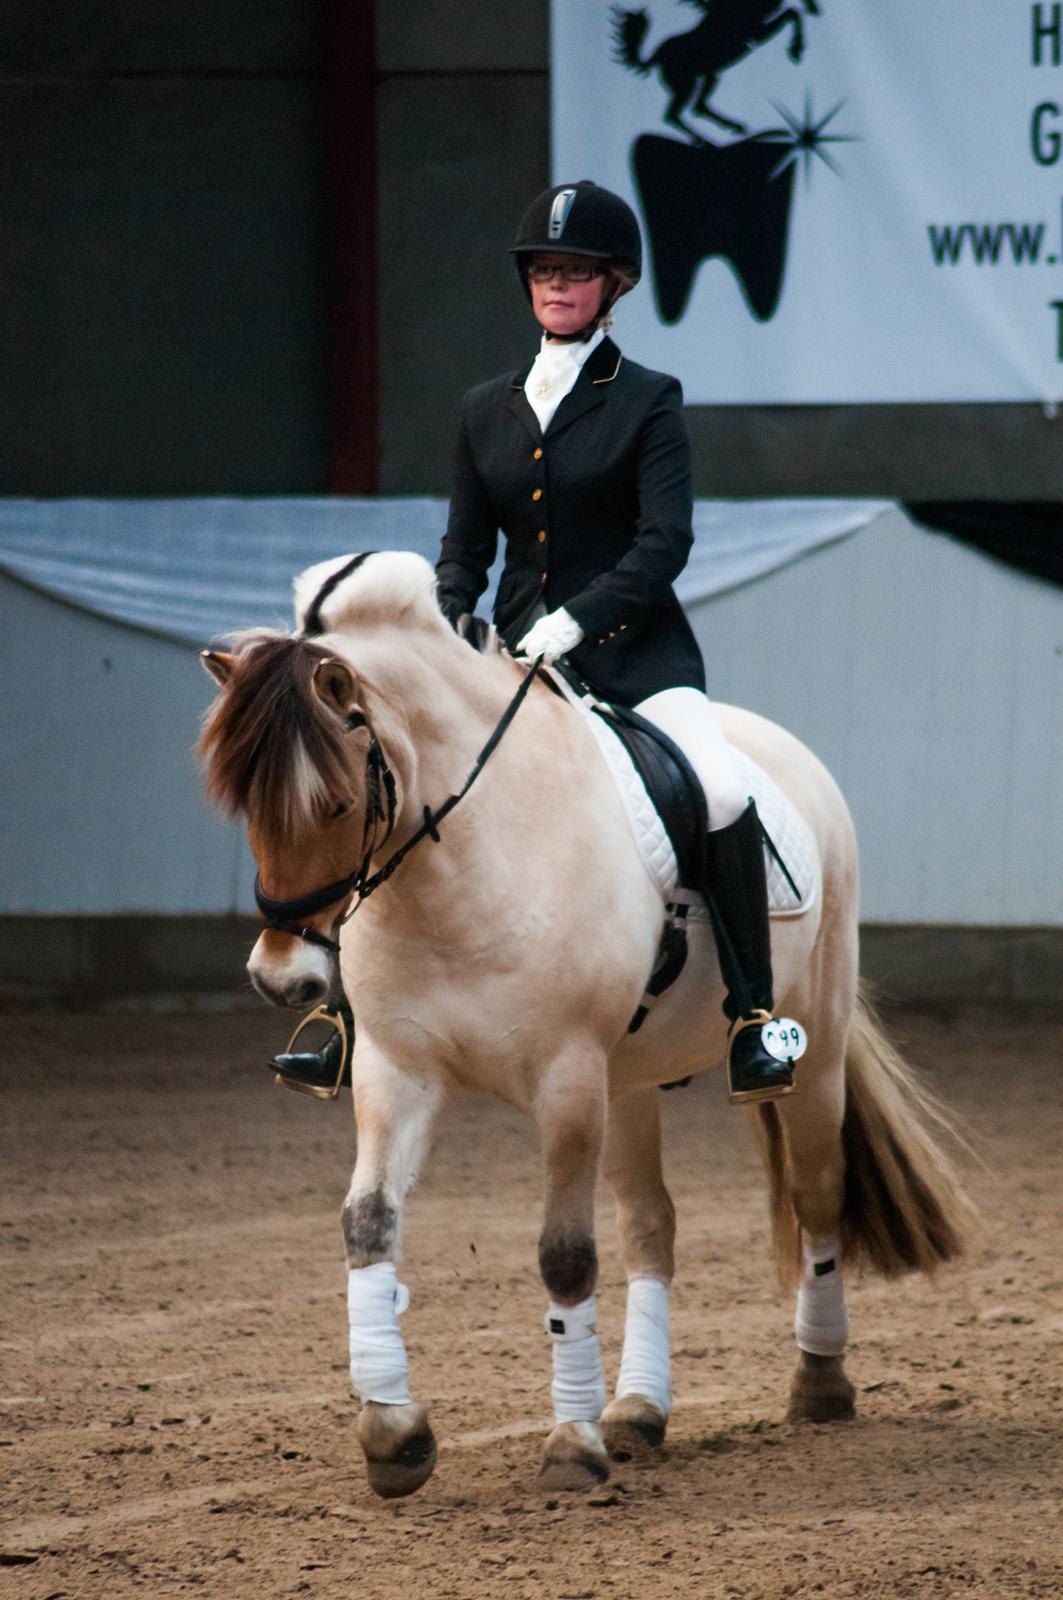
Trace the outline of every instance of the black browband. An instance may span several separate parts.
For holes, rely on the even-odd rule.
[[[461,791],[448,797],[436,810],[424,805],[422,824],[404,844],[394,852],[377,872],[369,876],[368,867],[377,847],[376,824],[386,822],[383,843],[389,838],[395,825],[397,804],[395,780],[375,733],[362,712],[353,712],[347,719],[347,731],[368,727],[371,741],[366,755],[367,797],[362,856],[358,866],[343,878],[297,898],[282,901],[267,895],[256,872],[254,894],[267,928],[287,933],[336,954],[340,948],[339,942],[296,920],[312,916],[329,906],[356,894],[355,904],[341,920],[348,921],[371,894],[389,879],[408,854],[426,837],[439,844],[438,824],[467,794],[507,730],[542,665],[542,656],[535,659],[475,762]],[[357,555],[325,581],[308,610],[300,638],[307,639],[324,631],[320,609],[327,596],[374,551]]]

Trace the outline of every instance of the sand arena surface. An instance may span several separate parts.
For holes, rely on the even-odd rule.
[[[0,1594],[27,1600],[121,1600],[132,1595],[399,1600],[411,1595],[516,1600],[654,1600],[658,1597],[1055,1596],[1063,1595],[1063,1247],[1060,1230],[1063,1133],[1063,1025],[1018,1018],[894,1019],[892,1032],[964,1119],[989,1167],[964,1163],[986,1221],[966,1263],[929,1282],[852,1284],[849,1371],[857,1389],[858,1421],[826,1427],[782,1423],[792,1362],[791,1305],[771,1279],[763,1182],[755,1150],[716,1073],[663,1098],[667,1174],[679,1215],[679,1270],[673,1298],[676,1406],[665,1450],[652,1460],[616,1464],[611,1482],[591,1496],[537,1494],[534,1480],[549,1421],[549,1361],[535,1251],[541,1195],[533,1130],[520,1116],[482,1099],[460,1103],[445,1116],[428,1170],[408,1209],[404,1269],[413,1302],[404,1322],[416,1396],[429,1403],[441,1450],[436,1476],[410,1501],[381,1503],[366,1486],[345,1362],[345,1276],[338,1214],[354,1151],[349,1104],[322,1105],[275,1088],[260,1063],[282,1041],[284,1022],[262,1011],[219,1016],[37,1015],[5,1021],[0,1419]],[[600,1322],[609,1376],[615,1378],[624,1306],[609,1202],[602,1196]]]

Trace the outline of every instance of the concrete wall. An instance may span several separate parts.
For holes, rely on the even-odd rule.
[[[1063,927],[1063,877],[1058,825],[1063,812],[1063,615],[1058,588],[1004,567],[954,542],[916,528],[897,512],[847,540],[818,551],[767,578],[696,607],[691,615],[706,663],[710,694],[760,709],[799,735],[828,765],[849,801],[861,846],[864,916],[876,922],[987,925],[1036,923]]]
[[[1063,981],[1063,876],[1059,871],[1058,819],[1063,812],[1063,636],[1057,591],[910,524],[899,514],[755,583],[705,603],[692,612],[715,697],[750,705],[790,727],[819,753],[844,788],[862,841],[863,920],[888,928],[871,943],[872,968],[908,997],[1057,998]],[[0,778],[0,832],[5,842],[0,884],[0,986],[53,979],[59,988],[80,987],[92,973],[117,986],[209,986],[238,973],[250,937],[253,869],[240,830],[220,821],[205,805],[190,749],[213,688],[191,650],[96,619],[0,577],[0,672],[6,712]]]
[[[18,915],[215,914],[252,909],[253,868],[240,830],[217,818],[205,804],[192,753],[201,715],[215,692],[193,649],[97,619],[0,576],[0,676],[4,703],[3,758],[0,762],[0,835],[5,843],[0,874],[0,913]]]

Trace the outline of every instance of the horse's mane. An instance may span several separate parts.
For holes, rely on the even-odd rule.
[[[350,796],[349,756],[343,722],[324,706],[309,686],[315,667],[333,654],[315,642],[261,629],[237,636],[233,641],[235,661],[230,679],[206,715],[196,751],[205,765],[207,790],[215,801],[230,813],[244,812],[268,841],[288,842],[319,819],[323,809]]]
[[[267,842],[284,844],[316,823],[325,809],[351,797],[350,742],[343,722],[325,706],[310,685],[315,668],[335,652],[310,639],[258,628],[232,637],[233,668],[226,685],[206,715],[196,750],[205,766],[208,794],[229,813],[245,813]],[[294,588],[297,627],[302,628],[313,610],[318,625],[330,630],[394,623],[437,630],[443,640],[454,636],[436,601],[434,570],[424,558],[411,552],[374,552],[359,558],[343,556],[317,564],[298,576]],[[478,652],[498,657],[501,647],[493,627],[464,624],[461,636]]]
[[[308,568],[295,579],[294,593],[297,628],[302,628],[323,589],[328,591],[318,610],[321,625],[327,630],[389,621],[447,627],[436,598],[434,569],[424,557],[409,551],[384,551],[333,558]],[[348,566],[352,570],[339,581],[334,581]]]

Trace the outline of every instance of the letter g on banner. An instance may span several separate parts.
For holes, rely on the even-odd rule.
[[[1063,137],[1057,127],[1045,128],[1045,120],[1051,118],[1058,122],[1061,115],[1061,108],[1056,102],[1042,102],[1034,110],[1031,121],[1031,149],[1035,161],[1042,166],[1050,166],[1059,162],[1063,145]]]

